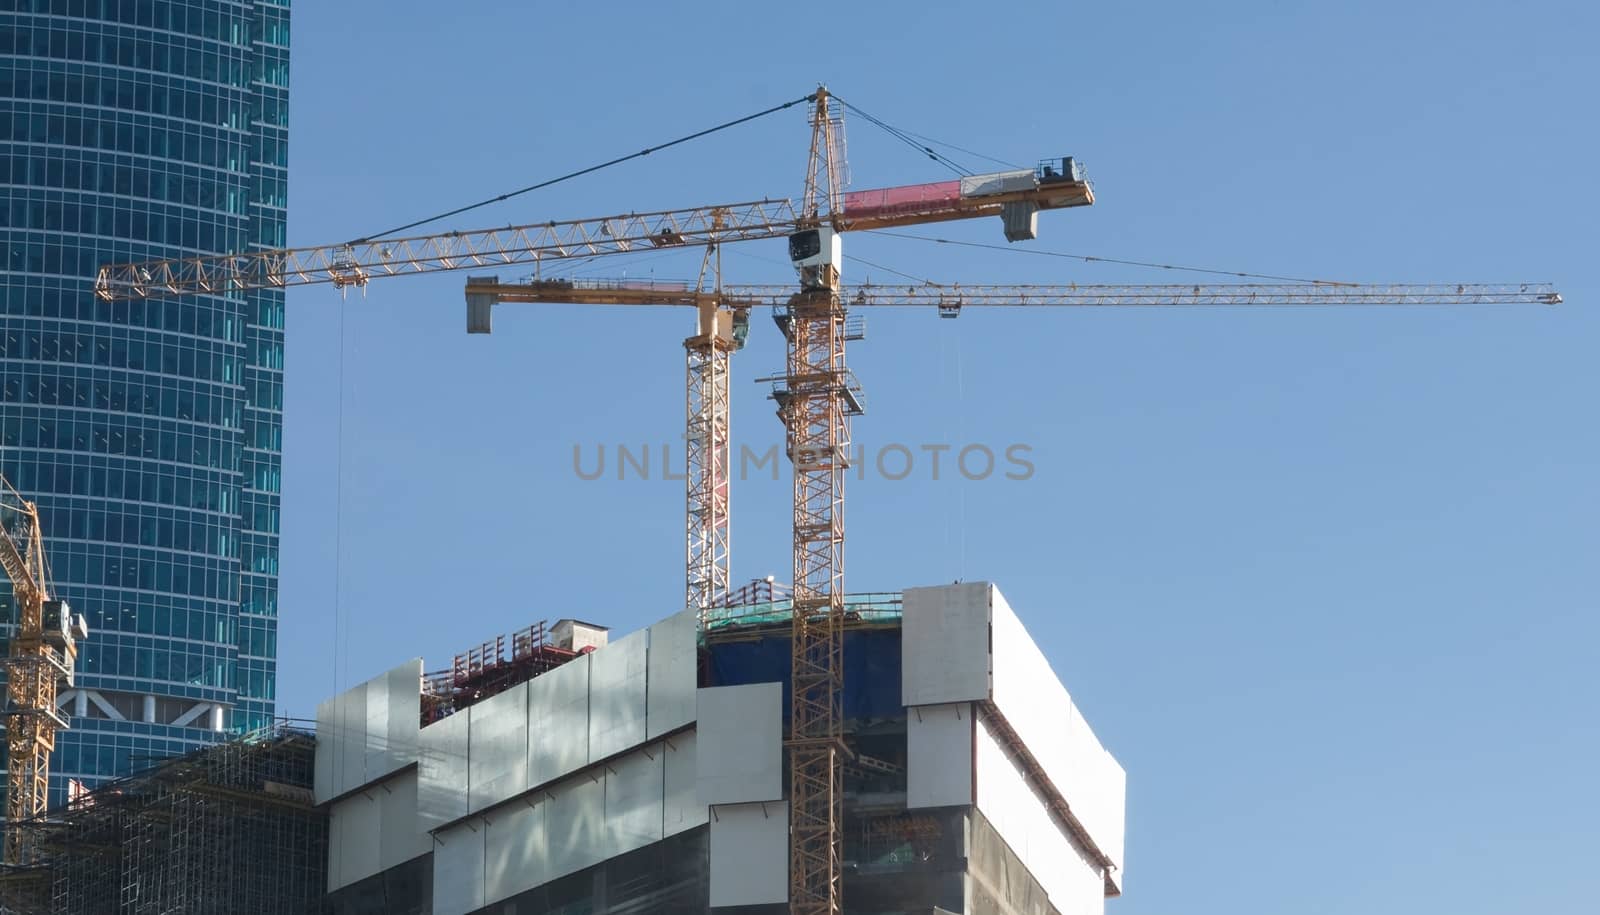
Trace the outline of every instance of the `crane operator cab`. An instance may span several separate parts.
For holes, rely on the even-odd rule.
[[[1062,182],[1081,183],[1085,181],[1084,173],[1081,167],[1073,157],[1062,157],[1058,159],[1050,159],[1042,160],[1036,170],[1036,178],[1041,185]]]
[[[56,659],[60,664],[65,684],[70,687],[74,685],[74,659],[77,652],[77,643],[88,637],[87,621],[82,614],[74,614],[70,605],[65,600],[45,600],[40,608],[44,642],[57,648],[61,655]]]
[[[833,227],[825,225],[795,233],[789,237],[789,254],[804,289],[836,288],[839,279],[842,262],[842,241],[840,235]]]
[[[41,612],[44,638],[47,642],[62,647],[73,643],[75,634],[74,629],[75,619],[70,605],[65,600],[47,600],[42,603]]]

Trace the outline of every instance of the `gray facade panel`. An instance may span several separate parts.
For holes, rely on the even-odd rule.
[[[699,689],[697,703],[697,799],[702,805],[729,804],[776,800],[783,797],[782,736],[782,684],[773,682]]]
[[[646,678],[650,631],[642,629],[591,653],[588,762],[599,761],[644,742],[646,738]]]
[[[545,814],[550,805],[547,801],[535,804],[516,803],[496,813],[487,825],[488,835],[486,857],[486,899],[490,902],[498,902],[550,880]]]
[[[529,787],[527,770],[529,739],[527,700],[529,692],[525,683],[470,707],[468,711],[471,722],[468,757],[466,769],[471,811],[476,812],[524,791]]]
[[[529,682],[528,706],[529,748],[529,780],[532,785],[544,784],[583,767],[588,761],[590,655],[584,655]]]
[[[698,685],[698,622],[695,610],[681,612],[649,628],[649,641],[647,711],[647,739],[654,739],[692,723],[695,718],[695,692]]]
[[[431,835],[422,829],[417,812],[417,803],[419,786],[417,772],[411,771],[386,780],[372,791],[379,792],[381,829],[380,846],[380,867],[386,870],[396,867],[414,858],[428,853],[432,845]]]
[[[337,739],[342,750],[338,755],[338,778],[341,791],[348,791],[365,783],[367,755],[366,745],[367,705],[367,691],[364,683],[341,695],[336,701]]]
[[[549,871],[552,877],[568,874],[603,860],[606,840],[605,813],[605,780],[575,779],[556,787],[550,794],[546,814]]]
[[[696,781],[697,751],[697,734],[692,731],[667,739],[663,745],[663,836],[671,836],[707,823],[707,806],[698,800]]]
[[[437,837],[433,852],[434,875],[433,880],[433,915],[464,915],[485,905],[485,888],[486,832],[480,822],[468,822],[440,833]]]
[[[418,768],[418,819],[422,828],[431,830],[466,815],[468,811],[468,789],[467,776],[470,715],[457,713],[421,729]]]

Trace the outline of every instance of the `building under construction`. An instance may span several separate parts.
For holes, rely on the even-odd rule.
[[[489,643],[433,675],[416,659],[325,701],[318,709],[315,795],[330,813],[327,879],[331,912],[526,915],[565,913],[703,913],[770,915],[788,911],[790,823],[785,773],[792,607],[784,595],[749,591],[701,620],[690,610],[614,641],[603,628],[568,620]],[[842,889],[845,913],[981,913],[985,915],[1097,915],[1122,888],[1124,777],[998,590],[984,582],[850,597],[845,609],[843,718],[846,754],[842,818]]]
[[[35,819],[25,827],[33,863],[6,869],[0,879],[6,909],[19,915],[315,915],[326,911],[328,813],[312,805],[314,738],[306,732],[277,728],[175,758],[73,798],[67,806]]]

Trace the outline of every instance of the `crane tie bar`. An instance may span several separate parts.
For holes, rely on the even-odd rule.
[[[637,152],[619,157],[515,190],[351,241],[350,245],[363,244],[410,229],[496,203],[502,202],[523,194],[595,172],[734,127],[815,99],[816,95],[812,93],[805,96],[656,145],[644,148]]]

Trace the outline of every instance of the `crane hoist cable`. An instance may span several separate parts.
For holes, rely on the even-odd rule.
[[[1087,263],[1101,263],[1228,276],[1330,286],[1349,286],[1360,285],[1352,282],[1237,271],[1216,268],[1180,265],[1061,252],[967,241],[884,230],[867,230],[869,234],[941,244],[1040,256],[1080,260]]]
[[[349,244],[362,244],[386,237],[400,232],[516,197],[526,193],[589,174],[737,126],[815,99],[815,92],[805,96],[653,146],[646,147],[641,150],[473,203],[353,240]]]

